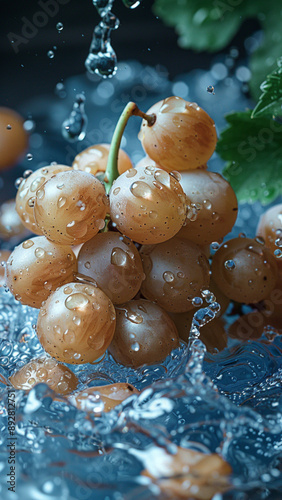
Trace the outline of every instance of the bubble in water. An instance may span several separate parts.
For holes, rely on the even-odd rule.
[[[207,90],[207,92],[214,95],[215,94],[214,89],[215,91],[214,86],[210,85],[209,85],[206,90]]]
[[[63,29],[64,28],[63,23],[59,22],[56,24],[56,30],[57,28],[58,32],[61,32]]]
[[[77,140],[82,141],[85,137],[88,120],[84,110],[85,96],[82,94],[77,95],[70,116],[62,123],[62,134],[64,138],[70,142],[77,141]]]
[[[52,50],[49,50],[47,53],[48,58],[53,59],[55,54],[54,53]]]

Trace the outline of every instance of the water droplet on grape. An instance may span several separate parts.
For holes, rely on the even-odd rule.
[[[175,278],[174,274],[173,273],[169,271],[165,271],[163,274],[163,277],[164,281],[169,282],[167,283],[172,282],[173,282]]]
[[[224,262],[224,265],[227,270],[231,270],[235,269],[236,265],[235,267],[235,264],[233,260],[228,260]]]
[[[85,295],[81,293],[75,293],[71,295],[65,300],[65,305],[67,309],[72,310],[78,309],[82,309],[88,305],[89,301]]]
[[[27,249],[33,246],[34,244],[35,243],[31,240],[26,240],[26,241],[22,243],[22,247],[25,249]]]
[[[136,181],[138,182],[134,182],[130,187],[130,190],[132,194],[136,197],[145,198],[151,198],[152,196],[152,191],[149,185],[142,181]]]

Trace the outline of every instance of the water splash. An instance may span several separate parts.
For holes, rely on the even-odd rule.
[[[85,138],[88,120],[84,109],[85,99],[83,94],[76,95],[76,99],[69,117],[63,122],[62,127],[62,134],[64,138],[70,142],[81,141]]]

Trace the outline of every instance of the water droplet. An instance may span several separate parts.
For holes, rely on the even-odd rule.
[[[140,346],[138,342],[134,342],[131,346],[132,350],[136,352],[138,352],[140,350]]]
[[[27,249],[33,246],[34,244],[35,243],[31,240],[27,240],[22,243],[22,247],[25,249]]]
[[[19,188],[21,184],[24,179],[21,177],[19,178],[17,178],[14,184],[16,189],[20,189]]]
[[[58,32],[61,32],[63,29],[64,28],[63,23],[59,22],[56,24],[56,30],[57,28]]]
[[[103,219],[99,219],[95,221],[95,227],[96,227],[100,230],[102,230],[105,226],[105,221]]]
[[[172,282],[173,282],[175,278],[174,274],[172,272],[168,271],[167,271],[163,273],[163,277],[164,281],[169,282],[167,283]]]
[[[86,307],[89,302],[88,298],[83,294],[81,293],[75,293],[71,295],[65,300],[65,306],[70,310],[78,309],[82,309]]]
[[[219,246],[220,246],[218,242],[212,242],[211,245],[212,250],[216,250],[214,251],[218,250]]]
[[[33,155],[31,153],[27,153],[26,157],[28,161],[31,161],[33,159]]]
[[[255,241],[261,245],[265,245],[265,241],[264,238],[263,238],[259,236],[258,235],[255,239]]]
[[[111,254],[111,264],[122,267],[126,266],[126,265],[128,261],[128,256],[126,252],[122,249],[118,247],[114,247]]]
[[[90,269],[91,267],[91,265],[89,261],[88,261],[84,263],[84,267],[87,269]]]
[[[200,307],[203,303],[203,299],[200,297],[195,297],[192,299],[192,303],[194,307]]]
[[[53,59],[55,54],[54,53],[52,50],[49,50],[47,53],[47,55],[49,59]]]
[[[280,249],[276,249],[274,252],[274,256],[279,259],[282,257],[282,250]]]
[[[76,99],[69,117],[63,122],[62,127],[62,134],[64,138],[70,142],[78,141],[82,141],[85,137],[88,120],[86,115],[84,109],[85,98],[83,94],[76,95]]]
[[[224,262],[224,265],[227,270],[231,270],[235,269],[236,265],[235,267],[235,264],[233,260],[228,260]]]
[[[158,213],[155,211],[150,211],[149,213],[149,217],[152,219],[156,219],[158,217]]]
[[[9,123],[6,127],[7,130],[11,130],[12,128],[12,127]]]
[[[65,204],[67,200],[65,197],[60,197],[57,202],[57,204],[58,208],[62,208]]]
[[[169,189],[170,187],[170,176],[166,171],[160,170],[156,170],[156,173],[155,171],[154,176],[155,180],[168,187]]]
[[[152,191],[149,185],[146,183],[142,181],[136,181],[138,182],[134,182],[130,187],[130,190],[132,194],[136,197],[144,198],[148,198],[147,199],[152,197]]]
[[[118,187],[113,190],[113,195],[116,195],[120,192],[120,188]]]
[[[38,258],[44,258],[45,254],[45,253],[44,249],[43,249],[39,247],[37,247],[34,252],[35,256]]]
[[[143,322],[143,318],[140,314],[136,314],[129,311],[126,311],[125,314],[126,318],[133,323],[137,324],[141,324]]]
[[[214,89],[215,91],[214,86],[210,85],[206,88],[206,89],[208,93],[215,95],[213,94],[215,94]]]
[[[129,178],[133,177],[137,174],[137,170],[134,168],[130,168],[132,169],[127,170],[126,174],[125,174],[127,178]]]

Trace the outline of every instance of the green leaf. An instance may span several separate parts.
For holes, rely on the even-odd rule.
[[[277,63],[278,64],[278,68],[268,76],[261,86],[262,93],[256,106],[252,113],[252,117],[256,117],[264,115],[271,116],[282,116],[282,58],[280,58]]]
[[[244,202],[254,202],[258,200],[263,204],[268,204],[282,193],[282,124],[266,116],[255,118],[251,117],[252,111],[232,113],[225,117],[229,125],[222,133],[217,145],[217,152],[227,163],[223,172],[235,191],[239,201]]]
[[[179,36],[179,43],[182,48],[191,48],[198,51],[218,51],[225,47],[232,39],[238,30],[245,18],[255,16],[258,10],[258,5],[264,5],[263,0],[251,1],[243,1],[236,7],[232,7],[227,0],[199,0],[195,1],[187,0],[155,0],[153,9],[155,14],[161,17],[165,24],[174,27]]]
[[[252,77],[250,83],[250,89],[253,97],[257,100],[260,95],[260,86],[268,74],[275,69],[277,60],[282,54],[282,10],[280,0],[238,0],[234,1],[226,0],[155,0],[153,10],[167,25],[174,27],[179,36],[179,45],[184,48],[188,48],[198,51],[208,51],[213,52],[221,50],[231,42],[243,22],[249,18],[256,18],[261,24],[263,31],[263,40],[261,46],[250,56],[250,68],[252,72]]]

